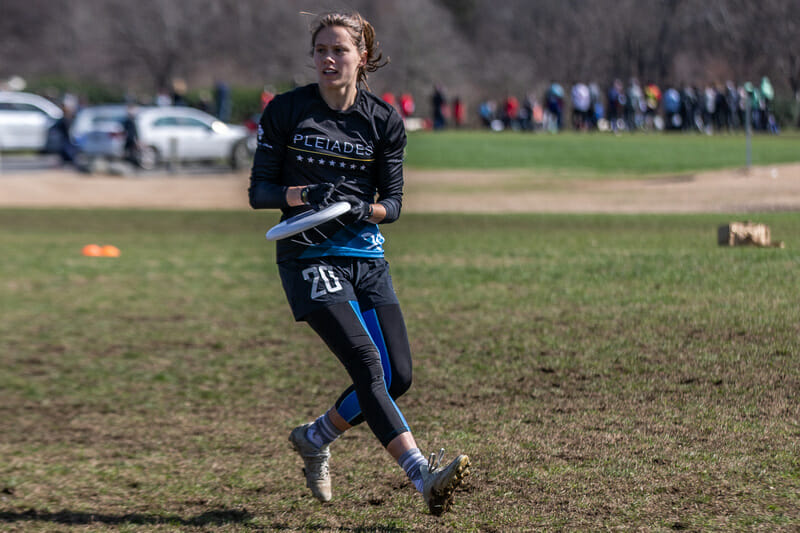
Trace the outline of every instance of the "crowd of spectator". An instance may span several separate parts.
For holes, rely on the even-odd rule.
[[[506,129],[556,132],[566,129],[581,131],[595,130],[612,132],[657,130],[692,131],[710,134],[744,129],[749,126],[754,130],[778,134],[778,126],[773,110],[774,91],[768,78],[764,77],[757,85],[749,82],[738,85],[731,81],[715,84],[659,87],[656,83],[641,84],[635,77],[625,82],[616,78],[603,90],[598,83],[576,82],[566,88],[557,82],[551,82],[541,96],[530,92],[521,101],[510,94],[501,100],[486,100],[479,103],[478,113],[483,126],[497,131]]]

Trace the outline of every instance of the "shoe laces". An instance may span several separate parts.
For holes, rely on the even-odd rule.
[[[441,467],[441,462],[445,452],[445,448],[441,448],[437,456],[435,452],[432,452],[428,460],[428,472],[432,474]]]
[[[329,468],[327,458],[321,455],[319,456],[306,456],[306,465],[312,476],[318,479],[325,479],[328,475]]]

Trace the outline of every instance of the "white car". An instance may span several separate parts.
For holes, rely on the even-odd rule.
[[[136,120],[141,144],[141,166],[146,168],[173,161],[184,162],[195,162],[225,160],[235,169],[247,166],[251,163],[252,154],[248,146],[248,137],[252,134],[243,126],[226,124],[213,116],[197,109],[180,106],[152,107],[142,109],[138,112]]]
[[[168,163],[227,161],[230,166],[236,170],[251,165],[253,152],[251,139],[252,133],[243,126],[227,124],[209,114],[194,108],[182,106],[137,107],[135,114],[135,121],[138,131],[140,151],[139,157],[140,167],[149,170]],[[76,116],[71,132],[81,158],[101,157],[116,159],[124,157],[125,134],[122,126],[127,114],[127,108],[124,104],[84,108]]]
[[[18,151],[27,150],[40,151],[44,150],[47,144],[49,130],[54,123],[64,115],[61,108],[47,99],[32,93],[9,91],[0,91],[0,151]]]

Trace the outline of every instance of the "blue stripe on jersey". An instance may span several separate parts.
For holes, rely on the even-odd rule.
[[[356,313],[371,339],[380,353],[382,367],[384,374],[384,385],[387,390],[391,383],[391,367],[389,361],[388,351],[382,331],[378,320],[376,311],[372,309],[361,313],[359,304],[355,301],[349,301],[350,305]],[[361,413],[361,409],[357,399],[355,391],[353,391],[345,398],[337,409],[337,412],[349,423]],[[390,395],[390,400],[407,431],[409,427],[402,413]]]
[[[381,233],[377,224],[363,222],[355,225],[346,226],[324,242],[308,247],[299,257],[308,258],[332,256],[375,258],[380,258],[384,256],[383,244],[386,240]]]
[[[383,251],[377,252],[374,251],[370,252],[359,249],[342,247],[337,247],[321,248],[320,246],[311,247],[299,257],[302,258],[331,257],[348,257],[371,258],[380,258],[384,257]]]

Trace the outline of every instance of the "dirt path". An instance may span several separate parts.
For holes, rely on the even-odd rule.
[[[517,171],[466,172],[460,171],[406,171],[406,195],[403,208],[407,212],[526,212],[593,213],[631,213],[750,212],[800,209],[800,164],[753,168],[749,171],[720,171],[645,180],[566,181],[539,175],[522,175]],[[42,173],[0,174],[0,206],[33,207],[129,207],[183,209],[249,209],[247,202],[247,173],[203,176],[158,175],[142,177],[119,177],[78,174],[68,170],[51,170]]]

